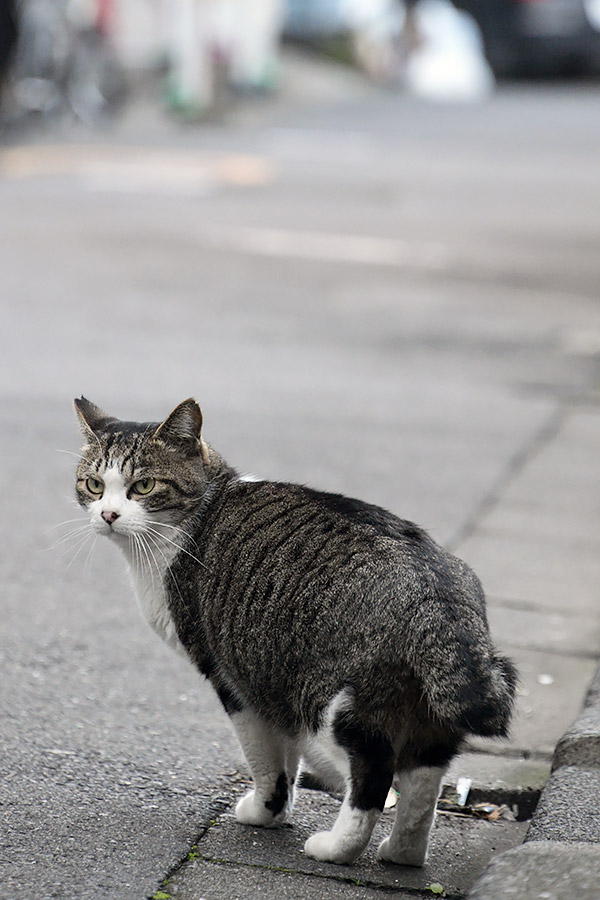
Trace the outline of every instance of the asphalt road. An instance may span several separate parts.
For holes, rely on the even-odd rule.
[[[375,501],[429,528],[438,540],[453,544],[468,531],[483,505],[542,438],[563,402],[596,402],[600,345],[600,196],[598,87],[573,85],[506,88],[483,107],[443,108],[370,92],[320,104],[278,108],[225,125],[183,130],[143,117],[111,134],[54,136],[0,150],[1,381],[2,611],[2,726],[0,736],[2,900],[114,898],[136,900],[149,896],[190,848],[227,793],[240,758],[231,731],[208,686],[149,632],[137,613],[122,561],[110,547],[61,542],[79,513],[71,502],[77,436],[70,400],[80,392],[122,418],[161,418],[190,394],[204,407],[205,437],[243,471],[310,483]]]

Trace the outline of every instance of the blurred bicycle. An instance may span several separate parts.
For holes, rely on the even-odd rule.
[[[5,112],[10,120],[34,117],[46,119],[68,116],[90,123],[119,104],[123,98],[125,79],[111,47],[110,34],[110,5],[108,0],[19,0],[16,9],[17,44],[9,70],[5,94]]]

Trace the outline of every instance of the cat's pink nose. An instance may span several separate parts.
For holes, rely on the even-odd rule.
[[[115,522],[118,517],[119,519],[119,513],[112,511],[102,511],[101,516],[107,523],[111,525]]]

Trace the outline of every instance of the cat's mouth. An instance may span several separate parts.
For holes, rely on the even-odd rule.
[[[129,533],[130,529],[126,524],[121,521],[121,517],[117,516],[112,519],[108,519],[103,513],[101,516],[95,519],[94,525],[96,530],[101,534],[107,536],[116,536],[121,537],[125,536]]]

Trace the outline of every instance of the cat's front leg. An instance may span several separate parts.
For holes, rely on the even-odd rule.
[[[254,789],[247,793],[236,805],[235,816],[240,823],[254,826],[271,827],[281,824],[291,811],[293,805],[297,770],[299,759],[292,741],[274,730],[250,709],[245,709],[230,716],[249,766],[254,783]]]
[[[434,819],[437,800],[439,795],[441,781],[446,767],[421,767],[411,771],[399,773],[397,785],[399,794],[396,810],[396,816],[391,834],[381,844],[378,850],[378,857],[382,860],[410,866],[423,866],[426,860],[430,834]]]
[[[345,751],[347,759],[348,785],[342,806],[331,831],[316,833],[307,840],[304,848],[307,855],[319,860],[342,864],[353,862],[367,846],[374,827],[381,814],[393,778],[394,756],[392,748],[385,738],[371,733],[346,717],[342,721],[334,724],[332,731],[337,744]]]

